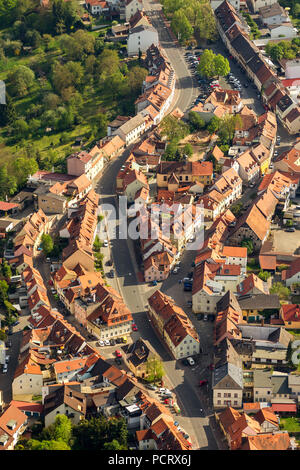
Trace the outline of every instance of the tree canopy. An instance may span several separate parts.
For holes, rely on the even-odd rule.
[[[198,67],[198,71],[200,75],[207,78],[211,78],[217,76],[226,76],[230,72],[230,68],[229,64],[228,59],[224,58],[221,54],[215,54],[211,49],[206,49],[201,56],[200,61]]]

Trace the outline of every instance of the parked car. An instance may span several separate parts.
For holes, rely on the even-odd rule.
[[[20,322],[21,321],[16,321],[11,325],[13,326],[17,326]]]
[[[116,343],[115,339],[111,339],[110,342],[110,343],[113,347]]]
[[[200,380],[199,383],[200,388],[201,387],[207,384],[208,382],[208,380],[204,379],[206,380]]]
[[[155,280],[154,279],[151,283],[152,286],[156,286],[157,285],[157,281]]]
[[[177,421],[175,421],[174,424],[177,428],[179,426],[179,422]]]
[[[208,320],[208,316],[206,315],[205,314],[203,320],[206,321]]]
[[[134,331],[138,331],[137,325],[136,324],[132,324],[132,330]]]
[[[110,269],[109,276],[110,278],[114,278],[115,274],[113,268],[111,271]]]
[[[179,268],[180,267],[175,267],[172,272],[174,274],[178,274]]]
[[[6,372],[7,374],[8,368],[7,364],[4,364],[2,372],[5,374]]]
[[[108,247],[108,240],[104,240],[103,245],[104,247]]]
[[[117,357],[116,356],[115,361],[119,366],[120,364],[121,366],[122,362],[121,358]]]
[[[164,393],[166,389],[167,388],[162,387],[160,388],[159,389],[159,393]]]
[[[108,339],[104,341],[105,346],[110,346],[110,342]]]
[[[285,232],[295,232],[295,228],[293,227],[289,227],[285,229]]]
[[[152,384],[150,384],[146,386],[147,388],[154,391],[158,390],[158,387]]]
[[[120,351],[121,350],[115,350],[116,357],[121,358],[122,356],[122,355]]]
[[[102,347],[105,346],[105,345],[104,341],[100,340],[97,344],[98,347]]]
[[[191,366],[195,365],[195,362],[192,357],[187,357],[188,364]]]

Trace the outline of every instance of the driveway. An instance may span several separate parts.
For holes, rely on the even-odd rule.
[[[287,232],[283,229],[273,231],[274,243],[274,252],[284,253],[288,254],[292,254],[299,248],[300,244],[300,231],[295,229],[295,232]]]

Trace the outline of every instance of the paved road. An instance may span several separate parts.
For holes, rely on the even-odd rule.
[[[191,437],[193,444],[193,448],[208,449],[218,449],[210,424],[211,419],[207,415],[212,414],[204,391],[197,386],[200,378],[204,378],[209,375],[206,366],[211,360],[209,356],[204,356],[200,361],[198,358],[196,367],[192,369],[184,367],[177,362],[171,359],[149,322],[146,312],[147,304],[147,299],[155,289],[144,283],[140,284],[138,277],[138,267],[135,257],[135,247],[136,241],[120,237],[120,230],[119,211],[117,205],[118,200],[115,194],[115,179],[119,169],[130,154],[130,147],[117,159],[109,162],[94,189],[101,195],[101,205],[110,204],[114,206],[117,220],[115,227],[111,230],[112,218],[112,213],[107,213],[105,222],[109,233],[104,237],[109,239],[110,246],[106,258],[112,257],[114,264],[114,269],[118,278],[112,280],[115,288],[119,290],[132,313],[135,322],[142,337],[148,340],[163,360],[169,386],[175,391],[183,415],[177,419]],[[173,289],[177,290],[177,280],[174,275],[174,283],[172,277],[161,287],[163,291],[172,294]],[[209,342],[212,331],[203,334],[202,340],[205,349]],[[193,255],[190,251],[184,258],[191,265]],[[200,330],[196,318],[191,318],[197,327],[197,331]],[[179,297],[180,305],[185,305]],[[206,410],[201,414],[200,409]]]
[[[171,109],[178,107],[184,112],[189,108],[191,104],[198,94],[197,89],[197,83],[195,79],[192,75],[184,59],[184,50],[174,44],[169,32],[163,21],[161,14],[161,5],[147,0],[145,2],[145,10],[148,14],[149,18],[151,22],[158,32],[160,44],[164,50],[175,72],[177,78],[176,87],[177,93]]]

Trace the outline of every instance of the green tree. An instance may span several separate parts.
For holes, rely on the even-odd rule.
[[[182,150],[182,152],[183,154],[188,156],[189,157],[193,155],[193,148],[191,144],[190,143],[186,143],[188,144],[185,144]]]
[[[267,271],[260,271],[258,275],[258,277],[262,280],[266,282],[269,278],[271,275],[271,273]]]
[[[42,248],[43,250],[46,255],[49,255],[52,251],[54,246],[52,238],[49,234],[43,234],[41,238],[42,244],[41,242]]]
[[[217,54],[214,60],[215,71],[218,76],[227,76],[230,72],[230,67],[228,59],[224,57],[220,54]]]
[[[148,74],[148,72],[145,68],[138,66],[134,66],[129,70],[127,78],[128,78],[129,87],[131,92],[136,95],[140,95],[142,86],[144,80]]]
[[[230,71],[229,61],[220,54],[215,54],[211,49],[206,49],[203,53],[200,60],[198,67],[198,71],[200,75],[207,78],[211,78],[217,76],[226,76]]]
[[[116,450],[114,451],[122,450],[126,450],[127,448],[127,447],[122,445],[115,439],[110,442],[104,443],[104,450]]]
[[[147,360],[146,367],[146,371],[147,375],[146,380],[149,382],[156,382],[159,380],[161,380],[165,373],[164,370],[162,361],[157,357],[152,357]]]
[[[182,121],[178,120],[174,117],[170,115],[167,115],[162,121],[160,125],[160,127],[161,135],[167,137],[169,141],[177,141],[177,142],[181,139],[185,137],[189,134],[189,126],[185,123]]]
[[[236,128],[240,127],[242,123],[241,118],[238,114],[234,115],[226,115],[219,121],[219,125],[218,134],[223,144],[226,143],[230,143],[232,140],[234,136]]]
[[[109,420],[103,416],[98,417],[93,417],[89,420],[83,420],[77,425],[73,426],[72,433],[74,439],[74,443],[71,449],[78,450],[103,450],[105,444],[116,440],[121,446],[125,446],[127,449],[127,437],[128,433],[125,419],[113,418]]]
[[[12,94],[19,97],[25,96],[28,92],[29,88],[33,85],[35,77],[34,72],[30,68],[23,65],[19,65],[14,68],[8,75],[8,81],[11,87]]]
[[[290,289],[282,284],[281,282],[275,282],[270,289],[270,293],[273,294],[277,294],[281,300],[286,300],[289,298],[290,294]]]
[[[16,175],[18,183],[22,185],[26,182],[29,175],[31,175],[35,174],[38,170],[38,165],[35,159],[31,158],[20,157],[15,159],[13,163],[14,173]]]
[[[250,256],[253,254],[254,250],[254,245],[252,240],[250,239],[244,238],[241,243],[241,246],[247,248],[247,255]]]
[[[220,126],[220,118],[213,116],[213,117],[207,126],[207,129],[210,134],[213,134],[218,131],[218,130]]]
[[[190,123],[192,128],[192,130],[196,131],[204,128],[205,126],[205,121],[200,117],[199,113],[192,111],[190,111],[188,117]]]
[[[184,9],[181,9],[177,11],[176,10],[172,18],[171,25],[172,30],[176,34],[179,41],[183,43],[187,41],[192,37],[193,33],[193,28],[186,16],[185,13]]]

